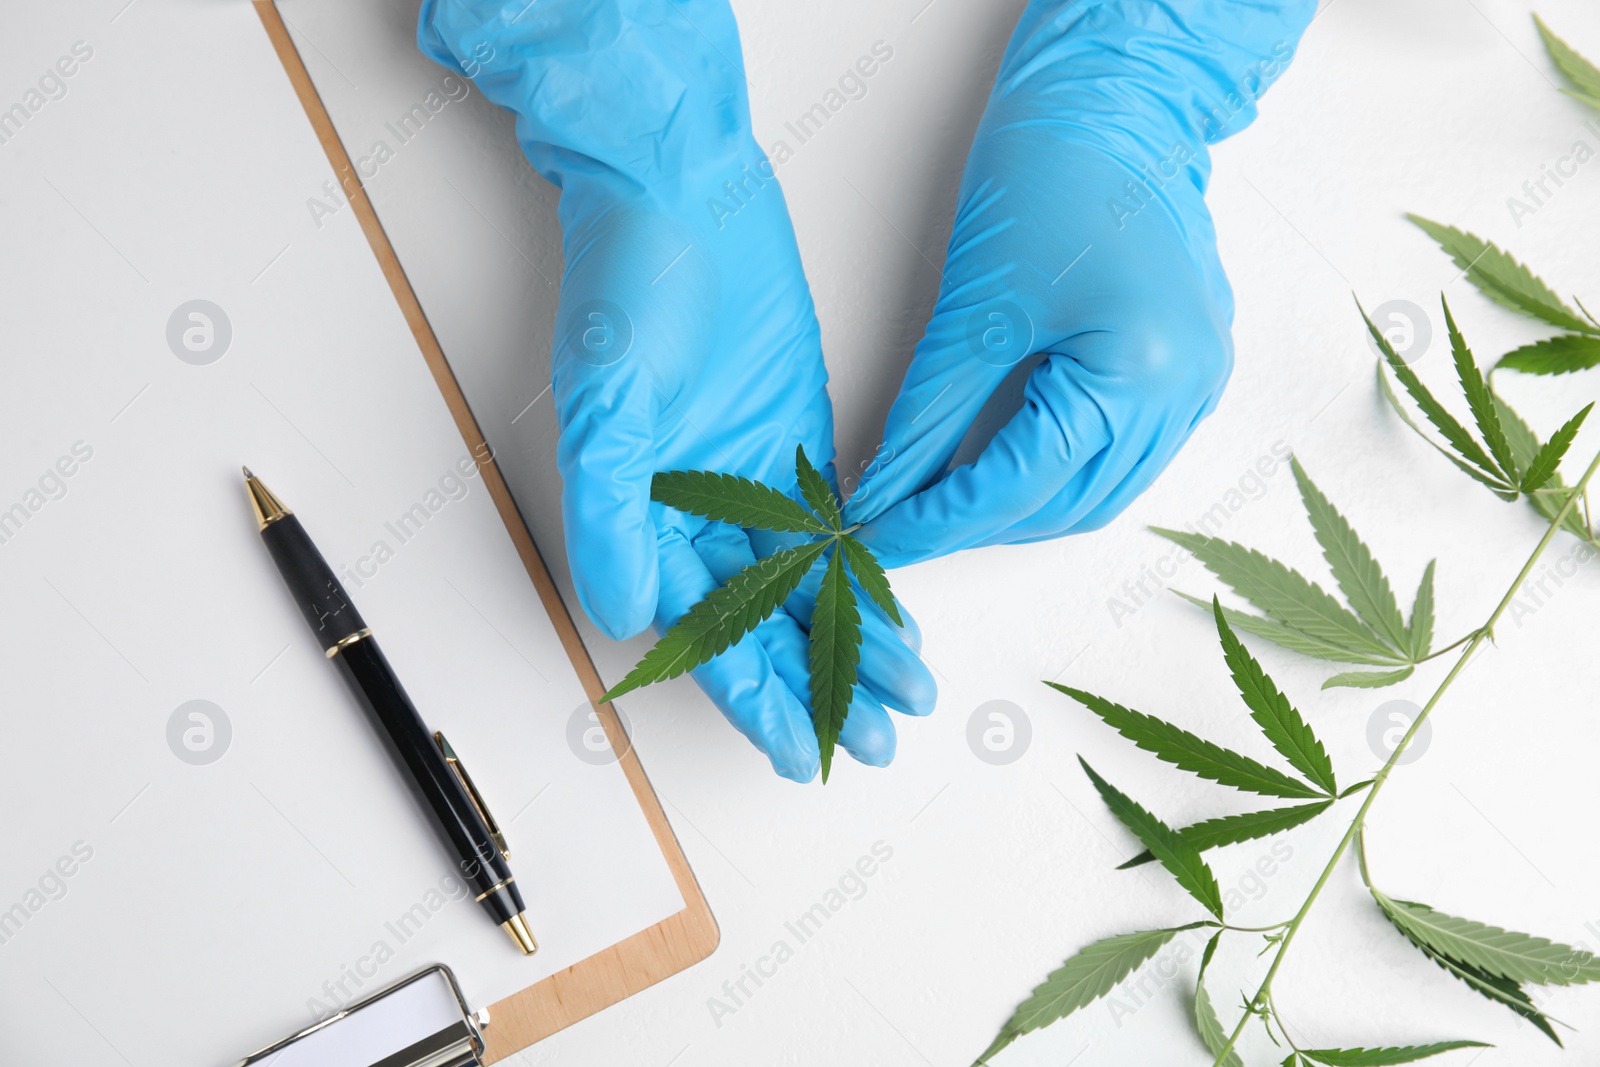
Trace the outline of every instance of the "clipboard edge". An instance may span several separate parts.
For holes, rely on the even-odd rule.
[[[493,1063],[709,957],[720,942],[719,928],[661,805],[611,703],[595,704],[599,719],[686,905],[681,911],[489,1007],[494,1024],[487,1030],[486,1064]],[[273,0],[251,0],[274,49],[349,202],[466,445],[478,463],[488,491],[590,701],[596,702],[606,689],[537,548],[455,376]]]

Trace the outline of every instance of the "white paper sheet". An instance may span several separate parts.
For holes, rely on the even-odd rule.
[[[451,964],[475,1006],[493,1002],[681,910],[683,903],[621,772],[584,747],[584,696],[480,479],[459,476],[467,453],[351,211],[314,221],[304,204],[333,174],[248,3],[117,2],[18,9],[0,50],[0,214],[6,249],[0,261],[0,680],[0,815],[6,827],[0,858],[0,1063],[224,1064],[433,960]],[[244,461],[287,500],[337,568],[430,725],[446,732],[504,824],[541,952],[524,960],[451,877],[451,860],[354,701],[308,635],[256,535],[238,473]],[[3,121],[13,98],[28,115]]]

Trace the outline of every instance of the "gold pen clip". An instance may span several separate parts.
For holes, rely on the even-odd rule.
[[[457,777],[480,816],[488,828],[495,845],[506,860],[510,860],[510,852],[503,834],[483,798],[466,769],[455,752],[441,732],[436,731],[433,736],[447,764]]]

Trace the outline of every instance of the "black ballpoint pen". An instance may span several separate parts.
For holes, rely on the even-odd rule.
[[[523,900],[508,866],[505,841],[473,783],[442,734],[429,732],[352,602],[293,513],[246,468],[242,470],[263,541],[328,659],[336,661],[388,740],[392,755],[407,771],[425,805],[432,811],[448,846],[459,859],[461,872],[485,909],[509,934],[525,955],[538,949],[525,918]]]

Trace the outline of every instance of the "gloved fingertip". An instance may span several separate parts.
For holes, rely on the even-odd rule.
[[[936,709],[938,694],[937,683],[921,660],[913,660],[908,663],[888,664],[873,672],[877,677],[864,678],[863,682],[874,699],[890,710],[913,717],[926,717]]]
[[[815,779],[820,769],[820,760],[814,757],[808,762],[789,759],[781,759],[775,755],[770,757],[773,769],[781,777],[800,784],[806,784]]]
[[[585,612],[598,628],[610,638],[619,641],[631,639],[648,629],[655,617],[657,581],[652,580],[647,583],[648,588],[637,590],[633,595],[618,595],[614,589],[596,590],[575,573],[574,578],[579,601]]]
[[[809,716],[793,695],[785,692],[785,700],[788,710],[757,745],[767,754],[774,769],[780,776],[799,783],[811,782],[820,772],[820,759],[814,733],[810,727]],[[782,682],[775,676],[772,683],[782,686]]]
[[[937,683],[930,672],[924,670],[901,678],[898,690],[903,706],[895,709],[910,716],[923,717],[930,715],[937,705],[938,691]]]
[[[866,766],[882,769],[889,767],[893,760],[894,753],[892,748],[886,753],[860,752],[850,751],[850,755],[859,763]]]
[[[636,619],[628,617],[612,618],[604,616],[597,616],[591,613],[591,618],[608,637],[616,641],[627,641],[645,632],[649,625],[649,615],[643,615]]]
[[[914,652],[920,655],[923,645],[923,636],[919,625],[897,597],[895,603],[902,622],[896,624],[885,616],[885,620],[901,642]]]
[[[580,605],[591,620],[612,639],[625,640],[646,631],[664,605],[673,618],[699,597],[685,597],[685,605],[662,604],[662,559],[652,523],[628,524],[615,510],[607,523],[591,518],[597,509],[585,506],[589,499],[579,492],[569,492],[564,500],[565,536],[573,583]]]
[[[885,737],[875,736],[870,739],[857,742],[847,746],[841,744],[856,762],[867,766],[885,768],[891,764],[894,758],[896,747],[896,736],[890,731]]]
[[[860,683],[874,700],[885,708],[913,716],[924,716],[931,713],[937,701],[937,684],[928,666],[905,641],[900,631],[888,621],[875,614],[866,619],[862,629],[863,644]]]
[[[857,762],[874,767],[887,767],[895,756],[897,744],[896,733],[886,711],[870,694],[858,689],[839,737],[839,743]]]

